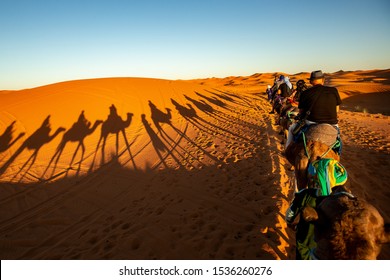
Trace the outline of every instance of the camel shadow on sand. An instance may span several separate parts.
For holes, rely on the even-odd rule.
[[[77,121],[64,133],[61,141],[57,148],[55,153],[51,159],[42,176],[42,180],[43,178],[53,162],[54,162],[51,173],[50,178],[56,177],[62,175],[64,172],[67,176],[69,170],[74,168],[72,166],[77,154],[79,149],[81,148],[81,156],[78,162],[78,167],[76,173],[77,176],[80,171],[82,162],[83,162],[86,149],[84,144],[84,140],[87,136],[92,134],[103,121],[97,119],[91,127],[91,122],[87,120],[85,116],[84,111],[82,111],[79,116]],[[68,142],[77,142],[78,144],[74,152],[68,168],[61,172],[57,174],[55,174],[56,169],[60,158]]]
[[[34,164],[37,158],[39,152],[42,147],[46,144],[52,141],[57,135],[66,129],[62,127],[57,128],[55,132],[50,135],[51,131],[50,119],[50,115],[45,118],[45,119],[39,128],[25,140],[22,144],[16,151],[0,169],[0,175],[4,173],[8,168],[15,160],[24,150],[29,150],[33,151],[33,152],[26,162],[23,165],[14,175],[11,181],[17,177],[23,170],[24,172],[20,178],[21,181],[26,175]],[[29,174],[34,177],[35,175]]]
[[[18,135],[14,140],[13,132],[14,134],[14,126],[16,122],[17,121],[13,121],[5,130],[3,134],[1,135],[0,136],[0,154],[6,151],[10,148],[21,138],[26,134],[23,132],[18,134]]]
[[[109,108],[110,112],[106,120],[102,123],[100,137],[98,143],[96,147],[95,154],[90,170],[92,170],[94,166],[96,155],[101,145],[101,161],[100,166],[104,165],[106,162],[105,158],[106,154],[105,148],[107,139],[110,134],[114,134],[116,138],[115,151],[115,157],[119,157],[120,154],[119,149],[119,134],[121,134],[126,145],[126,149],[128,152],[135,168],[137,168],[134,161],[133,156],[130,149],[130,145],[127,138],[126,134],[125,129],[129,127],[132,121],[133,113],[128,112],[126,115],[127,117],[124,121],[121,116],[118,116],[117,109],[113,103]]]
[[[219,162],[218,158],[217,158],[204,149],[204,148],[196,143],[191,138],[187,136],[186,132],[188,128],[188,123],[186,123],[184,129],[180,129],[173,125],[171,121],[172,117],[172,111],[170,108],[166,108],[166,113],[157,108],[158,107],[149,100],[149,104],[151,111],[151,116],[153,123],[157,129],[157,132],[160,136],[163,141],[168,145],[169,149],[174,150],[182,158],[186,158],[185,154],[189,155],[186,161],[190,166],[195,167],[192,162],[198,162],[198,164],[203,165],[202,161],[198,156],[194,154],[188,149],[179,144],[184,139],[192,146],[201,152],[215,162]],[[163,125],[168,125],[180,137],[177,139],[173,139],[171,135],[162,128]],[[189,116],[194,112],[193,108],[188,111]],[[179,163],[181,162],[177,159],[174,160]]]

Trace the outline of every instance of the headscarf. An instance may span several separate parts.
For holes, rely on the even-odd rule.
[[[289,77],[285,77],[284,80],[284,81],[290,89],[292,89],[292,85],[289,79]]]

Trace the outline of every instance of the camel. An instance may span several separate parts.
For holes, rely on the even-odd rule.
[[[333,188],[332,194],[324,198],[315,209],[309,206],[305,207],[302,212],[302,216],[306,221],[314,223],[314,238],[317,244],[313,252],[313,257],[319,259],[324,259],[373,260],[377,258],[381,250],[381,245],[390,242],[390,224],[384,222],[383,218],[377,209],[373,205],[362,199],[355,197],[342,186],[338,186]]]
[[[179,113],[181,115],[186,119],[194,119],[198,117],[196,111],[191,104],[187,103],[186,102],[187,107],[181,105],[173,99],[171,97],[171,101],[174,106]]]
[[[325,157],[334,159],[338,161],[340,160],[340,156],[329,147],[335,142],[337,135],[337,130],[330,125],[326,124],[317,124],[319,125],[310,126],[305,134],[306,140],[306,145],[303,141],[297,142],[293,142],[285,149],[285,155],[290,164],[294,166],[297,191],[307,188],[308,181],[307,174],[307,170],[309,162],[313,162],[319,158]]]
[[[278,124],[280,125],[281,129],[280,134],[284,136],[284,139],[287,139],[288,135],[288,130],[291,125],[295,122],[294,118],[298,115],[299,110],[297,106],[289,105],[285,105],[281,110],[281,111]]]
[[[184,96],[185,98],[190,101],[200,110],[208,114],[214,114],[214,108],[208,104],[203,100],[198,101],[191,98],[185,95]]]
[[[123,120],[117,113],[116,107],[113,104],[110,108],[110,113],[107,119],[102,123],[101,130],[101,135],[97,145],[96,151],[99,147],[102,140],[103,141],[102,146],[102,156],[101,160],[102,166],[105,161],[104,159],[106,140],[109,134],[116,134],[116,156],[118,156],[119,144],[119,134],[121,131],[126,144],[127,149],[129,149],[129,144],[126,137],[125,130],[128,126],[129,127],[132,121],[133,113],[127,113],[127,119]]]
[[[14,178],[25,168],[30,161],[31,162],[21,179],[24,177],[35,162],[39,151],[42,147],[44,145],[50,142],[60,133],[67,129],[60,127],[51,135],[50,134],[51,129],[50,124],[50,114],[44,121],[41,126],[41,127],[36,130],[33,134],[29,136],[13,155],[0,169],[0,174],[3,174],[11,163],[22,153],[24,149],[33,150],[34,152],[21,168],[19,172],[14,176]]]
[[[1,153],[7,150],[16,143],[19,139],[25,135],[25,133],[23,132],[19,134],[16,138],[12,140],[13,127],[16,122],[17,121],[13,121],[6,129],[2,135],[0,137],[0,153]]]
[[[52,172],[52,177],[55,171],[56,166],[63,151],[65,147],[68,142],[78,142],[78,145],[74,153],[69,166],[71,167],[80,146],[82,150],[80,165],[83,160],[85,151],[84,140],[87,136],[93,133],[96,129],[104,121],[100,120],[95,121],[92,127],[90,122],[85,118],[84,111],[82,111],[78,119],[78,121],[73,124],[72,127],[65,132],[61,141],[57,148],[55,153],[48,165],[48,166],[43,174],[44,175],[55,158],[55,165]]]
[[[167,112],[165,113],[160,110],[149,100],[149,105],[151,109],[151,117],[155,126],[156,126],[159,131],[161,130],[161,126],[160,123],[165,123],[171,125],[171,117],[172,119],[171,109],[167,108],[166,109]]]

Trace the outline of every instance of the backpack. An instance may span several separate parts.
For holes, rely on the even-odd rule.
[[[308,164],[308,184],[309,188],[313,188],[317,189],[317,196],[326,196],[331,194],[332,188],[336,186],[345,184],[347,180],[348,175],[346,170],[337,160],[329,158],[322,158]]]

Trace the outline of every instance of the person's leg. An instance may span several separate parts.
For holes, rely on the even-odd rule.
[[[285,146],[285,151],[289,145],[290,144],[293,142],[294,134],[293,136],[293,131],[295,128],[297,124],[298,123],[295,123],[291,125],[288,130],[288,134]]]

